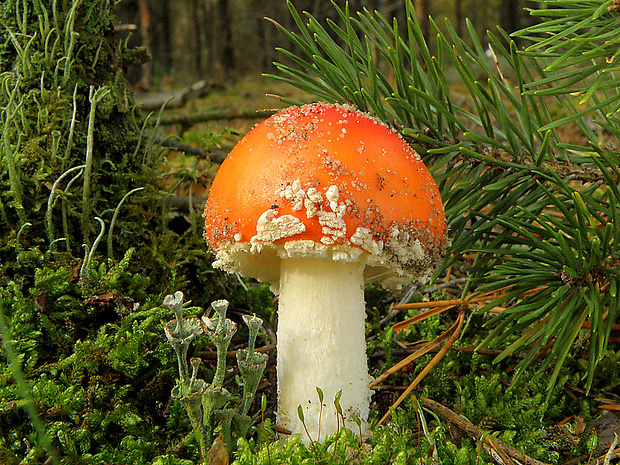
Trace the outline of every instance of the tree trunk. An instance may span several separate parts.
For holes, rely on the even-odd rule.
[[[151,40],[150,36],[151,24],[151,13],[148,0],[138,0],[139,30],[143,46],[150,47]],[[152,65],[151,61],[148,61],[142,65],[142,71],[139,84],[144,88],[150,87],[150,78],[152,74]]]
[[[463,24],[464,22],[462,6],[462,0],[455,0],[455,13],[456,17],[455,22],[456,30],[459,37],[462,37]]]
[[[168,11],[170,34],[170,51],[172,72],[180,74],[190,72],[195,69],[195,40],[194,23],[193,19],[194,13],[193,5],[185,0],[170,0]]]
[[[228,0],[218,0],[218,16],[222,26],[220,30],[220,52],[222,68],[224,72],[232,70],[235,65],[235,55],[232,40],[232,31],[234,27],[233,20]]]
[[[429,0],[415,0],[414,4],[419,23],[425,40],[428,43],[430,35],[430,26],[429,21],[430,7]]]
[[[520,0],[505,0],[501,2],[500,16],[501,26],[507,33],[511,33],[519,29],[521,24],[522,9],[520,4]]]

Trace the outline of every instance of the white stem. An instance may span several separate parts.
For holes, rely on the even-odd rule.
[[[369,411],[370,395],[365,338],[365,305],[363,287],[364,263],[335,262],[329,259],[317,258],[285,258],[281,263],[277,342],[278,404],[277,420],[279,425],[302,435],[304,441],[309,442],[304,426],[298,416],[298,405],[303,406],[305,425],[313,441],[320,441],[337,431],[338,420],[333,398],[342,389],[340,404],[345,420],[345,426],[355,432],[360,431],[352,419],[358,417],[365,428]],[[324,395],[322,410],[319,404],[317,386],[321,389]]]

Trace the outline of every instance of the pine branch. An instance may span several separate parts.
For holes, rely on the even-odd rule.
[[[503,305],[507,309],[490,322],[485,344],[504,348],[499,360],[524,347],[528,352],[518,367],[522,371],[538,360],[540,369],[552,368],[549,387],[553,387],[582,327],[588,328],[587,386],[592,384],[597,364],[606,350],[609,333],[620,312],[619,290],[620,191],[620,153],[616,148],[620,134],[615,60],[618,52],[616,1],[580,0],[578,9],[571,0],[547,1],[553,8],[531,12],[543,21],[514,35],[534,42],[532,46],[522,50],[501,28],[481,41],[468,21],[466,38],[459,37],[448,20],[442,29],[431,19],[430,24],[438,38],[434,55],[426,43],[411,2],[407,1],[407,19],[404,35],[398,22],[364,10],[353,14],[332,2],[340,19],[327,22],[328,32],[317,19],[304,12],[305,19],[287,2],[299,33],[288,31],[274,22],[300,53],[281,50],[289,64],[277,63],[279,74],[274,76],[324,100],[352,104],[394,126],[421,153],[440,186],[452,237],[452,246],[443,268],[456,264],[464,254],[476,254],[463,293],[505,291],[484,309]],[[458,98],[446,76],[455,70],[467,98]],[[544,292],[527,293],[544,285]]]

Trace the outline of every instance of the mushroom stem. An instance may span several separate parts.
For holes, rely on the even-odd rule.
[[[333,400],[338,392],[342,390],[340,404],[347,428],[359,431],[353,419],[358,417],[365,428],[369,411],[370,393],[365,338],[365,306],[363,286],[364,263],[336,261],[326,258],[286,258],[281,261],[279,295],[277,356],[277,364],[279,399],[277,417],[279,425],[302,435],[305,442],[321,440],[337,431],[342,422],[337,416]],[[304,408],[304,422],[310,438],[305,433],[304,426],[298,416],[299,404]],[[324,406],[320,408],[317,387],[324,393]]]

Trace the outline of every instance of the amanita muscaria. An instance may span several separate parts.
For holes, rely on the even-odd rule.
[[[283,110],[254,127],[233,149],[220,167],[212,185],[205,208],[205,239],[216,256],[215,267],[270,283],[273,291],[279,295],[277,341],[278,405],[277,423],[295,433],[305,434],[304,426],[298,417],[298,405],[304,409],[305,424],[313,440],[321,440],[338,429],[333,399],[342,390],[340,404],[348,427],[357,431],[353,418],[358,417],[366,427],[371,394],[366,355],[364,283],[373,282],[392,287],[427,278],[443,254],[447,241],[444,211],[436,183],[416,152],[395,132],[373,117],[347,106],[312,104]],[[324,405],[320,408],[317,387],[324,393]]]

